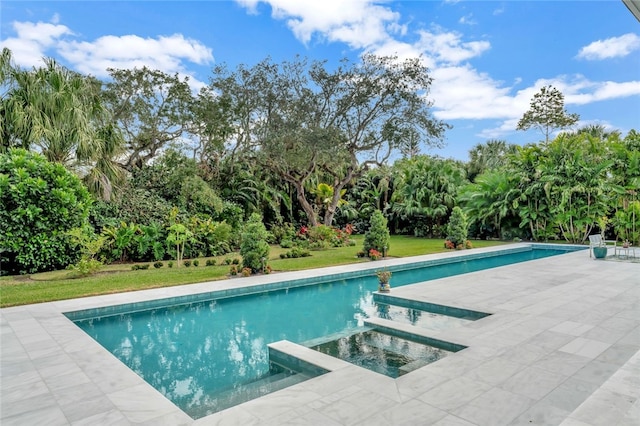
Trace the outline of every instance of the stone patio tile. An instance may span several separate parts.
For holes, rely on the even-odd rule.
[[[581,337],[576,338],[558,350],[560,351],[570,353],[593,359],[595,358],[611,346],[611,344],[585,338]]]
[[[637,346],[620,343],[614,344],[596,358],[596,360],[616,365],[622,365],[626,363],[630,358],[640,350]]]
[[[452,413],[469,421],[481,425],[491,425],[495,426],[506,425],[527,410],[533,405],[534,401],[526,397],[519,395],[497,388],[493,388],[467,404],[459,408],[451,411]]]
[[[543,398],[548,404],[565,411],[572,412],[598,389],[598,385],[577,379],[571,377],[562,383]]]
[[[496,357],[467,372],[464,376],[484,382],[491,385],[497,385],[506,380],[514,374],[524,368],[523,365],[509,360],[502,357]]]
[[[435,426],[476,426],[476,424],[467,421],[459,417],[452,415],[448,415],[442,419],[432,425]]]
[[[562,374],[566,376],[570,376],[583,367],[590,361],[590,359],[582,356],[559,351],[555,351],[536,361],[536,367],[547,370],[548,371]]]
[[[574,378],[599,385],[601,385],[613,375],[617,371],[620,366],[599,361],[594,360],[587,364],[581,369],[573,375]]]
[[[585,324],[573,321],[565,321],[550,329],[550,331],[567,334],[574,336],[579,336],[588,331],[594,327],[593,325]]]
[[[93,416],[76,421],[71,423],[72,426],[93,426],[97,425],[104,426],[128,426],[131,424],[119,411],[114,409],[114,410],[107,412],[97,414]]]
[[[298,426],[296,425],[305,426],[321,425],[334,426],[341,426],[340,424],[306,405],[293,407],[292,409],[282,414],[260,423],[267,426]]]
[[[616,425],[627,413],[630,410],[637,399],[632,397],[614,392],[604,389],[600,389],[595,393],[584,403],[577,408],[571,415],[571,417],[584,422],[596,425]]]
[[[442,410],[450,411],[463,405],[468,403],[474,399],[492,388],[489,384],[463,376],[463,377],[456,378],[443,383],[435,387],[429,391],[419,396],[418,399]]]
[[[559,425],[570,413],[548,404],[544,401],[542,401],[537,403],[510,423],[509,426],[520,426],[543,425]]]
[[[508,391],[528,397],[534,400],[539,400],[552,391],[568,378],[564,375],[547,371],[536,367],[529,367],[515,374],[504,382],[498,386],[501,388]]]
[[[164,414],[169,414],[175,410],[175,406],[156,391],[149,387],[151,386],[145,384],[126,389],[108,394],[107,396],[129,421],[133,423],[141,423],[158,417]]]
[[[15,426],[36,425],[59,426],[64,426],[70,424],[59,407],[55,406],[45,407],[39,408],[35,407],[30,411],[10,417],[2,418],[2,426]]]
[[[316,410],[339,423],[347,425],[353,425],[360,421],[365,413],[372,415],[380,414],[395,406],[395,402],[371,392],[362,390],[335,401],[315,407]]]
[[[93,398],[83,398],[82,402],[80,405],[77,400],[60,406],[62,410],[69,421],[73,422],[97,415],[107,413],[115,409],[113,404],[104,394]]]
[[[439,420],[447,416],[447,412],[436,408],[415,399],[407,402],[401,405],[397,405],[368,417],[354,424],[358,426],[386,426],[390,425],[399,426],[411,426],[419,424],[433,424]]]

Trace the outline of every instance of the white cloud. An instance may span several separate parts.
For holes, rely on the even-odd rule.
[[[446,63],[459,63],[480,55],[490,48],[490,43],[486,41],[482,41],[462,42],[460,34],[455,32],[447,32],[441,31],[435,32],[419,31],[420,38],[416,45],[417,48],[432,56],[437,60]]]
[[[623,57],[629,54],[633,51],[640,48],[640,37],[632,32],[618,37],[613,37],[603,40],[597,40],[586,46],[581,48],[577,56],[577,58],[589,60],[600,60],[619,57]]]
[[[42,64],[42,56],[60,56],[68,62],[70,67],[80,72],[100,77],[108,76],[107,68],[129,68],[145,66],[171,74],[178,73],[184,76],[190,76],[190,84],[196,90],[203,86],[187,69],[186,63],[207,64],[213,61],[212,50],[197,40],[186,38],[181,34],[145,38],[135,35],[125,35],[121,36],[109,35],[90,41],[79,41],[69,28],[61,24],[22,22],[14,22],[13,26],[17,36],[2,41],[2,46],[11,49],[16,64],[23,67],[38,66]],[[57,22],[60,17],[56,14],[52,19]],[[55,55],[47,54],[55,51]]]
[[[344,42],[356,49],[363,49],[374,44],[382,43],[388,39],[392,33],[406,33],[406,28],[398,23],[399,14],[386,7],[375,4],[371,1],[349,1],[335,0],[313,1],[287,0],[236,0],[237,3],[253,12],[257,10],[257,4],[262,2],[271,6],[273,19],[285,20],[296,37],[306,45],[315,35],[330,41]]]
[[[477,23],[478,22],[474,20],[471,13],[467,15],[463,16],[457,21],[461,24],[472,25],[476,25]]]
[[[12,52],[14,62],[18,65],[24,67],[28,67],[42,65],[42,58],[46,56],[45,51],[54,46],[62,37],[74,34],[69,28],[63,25],[41,22],[13,22],[12,25],[17,37],[10,37],[1,42],[1,46],[9,48]]]

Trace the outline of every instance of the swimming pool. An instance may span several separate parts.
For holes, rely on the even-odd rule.
[[[177,299],[152,301],[144,304],[127,305],[67,313],[68,317],[104,347],[193,418],[198,418],[245,401],[254,394],[242,390],[270,375],[267,343],[284,339],[296,342],[302,342],[363,325],[365,319],[376,315],[378,308],[371,295],[377,288],[374,269],[342,278],[330,277],[294,281],[279,283],[273,292],[261,288],[245,290],[258,293],[241,295],[239,291],[210,293]],[[531,247],[527,249],[508,250],[450,259],[442,259],[393,268],[393,287],[565,253],[572,248],[556,250]],[[222,404],[219,395],[236,394],[238,398],[225,398]]]

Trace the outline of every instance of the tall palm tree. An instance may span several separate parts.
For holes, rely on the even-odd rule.
[[[108,125],[108,112],[103,107],[100,96],[101,83],[95,79],[81,75],[57,64],[54,59],[45,59],[42,67],[24,70],[11,64],[11,52],[5,48],[0,56],[2,84],[7,88],[0,101],[0,123],[3,134],[3,147],[20,146],[27,149],[38,149],[49,161],[61,163],[84,178],[95,195],[106,199],[110,198],[113,185],[121,176],[121,172],[112,160],[120,151],[122,139],[117,128]]]

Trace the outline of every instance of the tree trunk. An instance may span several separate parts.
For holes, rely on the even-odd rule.
[[[303,183],[301,182],[292,182],[296,190],[296,196],[298,201],[302,207],[309,220],[309,224],[312,226],[317,226],[318,224],[317,218],[315,212],[313,208],[306,198],[304,190]]]

